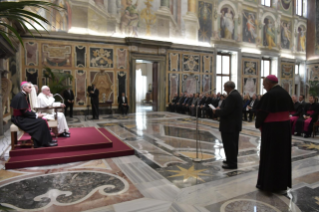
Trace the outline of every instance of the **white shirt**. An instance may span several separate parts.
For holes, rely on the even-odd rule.
[[[122,102],[125,103],[125,98],[126,97],[122,96]]]

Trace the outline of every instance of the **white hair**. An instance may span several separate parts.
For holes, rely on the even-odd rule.
[[[45,89],[49,89],[49,87],[45,85],[41,87],[41,91],[43,91]]]
[[[19,89],[23,90],[23,88],[28,86],[30,83],[31,82],[26,82],[28,83],[25,83],[19,87],[21,88]]]

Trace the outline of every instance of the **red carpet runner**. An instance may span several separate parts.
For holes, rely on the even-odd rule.
[[[122,156],[130,155],[134,155],[134,150],[128,146],[107,130],[103,128],[88,127],[88,128],[70,128],[71,138],[66,138],[58,137],[58,147],[46,147],[33,149],[29,148],[18,148],[10,152],[10,157],[5,165],[6,169],[13,169],[36,166],[52,165],[57,164],[88,160]]]

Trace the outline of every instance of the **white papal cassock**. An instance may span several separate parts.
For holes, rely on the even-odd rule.
[[[42,108],[47,107],[52,107],[54,103],[55,100],[54,97],[50,96],[46,96],[45,94],[41,93],[38,96],[38,106]],[[60,134],[64,132],[69,132],[69,129],[67,124],[66,119],[63,113],[59,112],[57,113],[58,125],[58,134]],[[45,118],[49,120],[54,120],[54,111],[53,109],[49,109],[47,110],[43,110],[44,118]]]

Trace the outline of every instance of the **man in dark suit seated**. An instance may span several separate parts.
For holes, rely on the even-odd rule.
[[[206,97],[203,93],[202,95],[201,93],[200,98],[198,106],[198,117],[202,117],[201,118],[205,117],[205,107]]]
[[[223,164],[222,168],[227,169],[237,169],[238,144],[239,142],[239,134],[242,129],[242,112],[243,102],[241,97],[239,93],[235,88],[235,82],[229,81],[224,84],[224,89],[228,95],[223,102],[223,108],[217,108],[212,112],[220,117],[220,122],[219,129],[221,133],[222,140],[225,153],[226,157],[226,161],[223,161],[224,165]]]
[[[188,112],[189,111],[189,107],[192,102],[193,96],[193,94],[189,94],[187,100],[186,98],[182,107],[183,109],[182,108],[182,113],[184,113],[184,114]]]
[[[189,107],[189,114],[192,116],[196,116],[196,107],[198,104],[200,100],[199,95],[197,92],[194,96],[194,98],[193,98],[191,103]]]
[[[179,99],[178,95],[176,94],[175,93],[174,97],[169,104],[170,113],[171,112],[175,112],[176,108],[176,104],[178,103]]]
[[[65,90],[63,94],[65,106],[65,118],[67,115],[67,111],[69,107],[70,109],[70,118],[74,117],[73,116],[73,110],[74,98],[74,94],[72,90],[71,91],[71,86],[69,86],[67,90]]]
[[[184,103],[185,98],[187,98],[187,92],[184,92],[184,95],[180,97],[178,102],[176,103],[175,108],[175,109],[177,113],[181,113],[182,108],[182,104]]]
[[[125,95],[124,91],[122,94],[122,96],[119,96],[118,99],[118,106],[120,112],[121,110],[122,115],[127,115],[127,113],[129,109],[127,98]]]
[[[252,97],[252,99],[248,105],[247,105],[245,110],[243,110],[244,115],[244,119],[247,120],[247,114],[249,114],[249,122],[253,121],[252,120],[253,114],[254,116],[256,111],[255,109],[258,103],[257,97],[255,93]]]
[[[203,108],[204,117],[207,118],[212,118],[212,113],[213,115],[211,108],[210,109],[209,104],[215,105],[213,103],[213,97],[214,95],[217,96],[214,94],[210,95],[211,94],[206,94],[205,105],[204,110]]]

